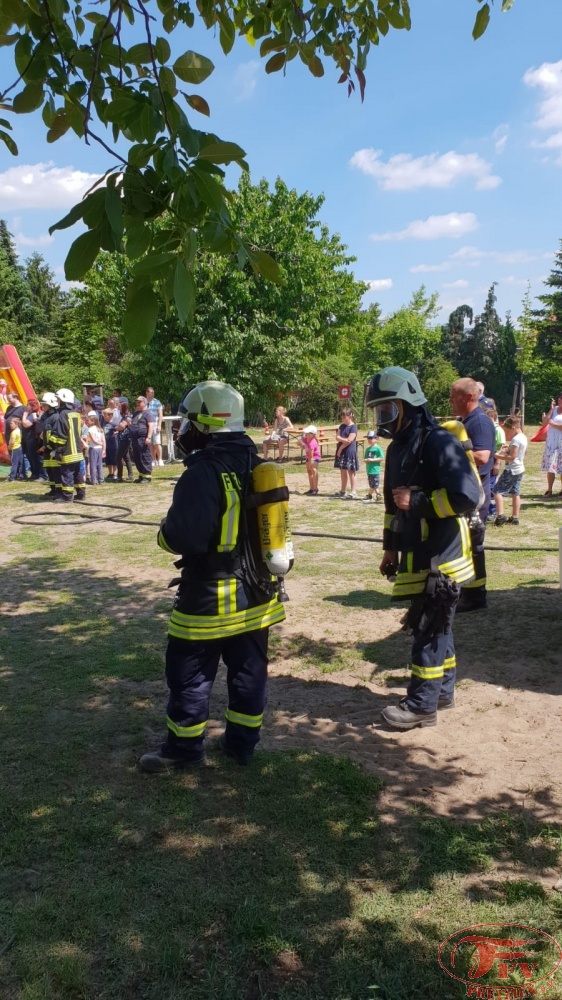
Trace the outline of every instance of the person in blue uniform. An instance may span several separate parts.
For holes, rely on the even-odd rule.
[[[153,417],[148,408],[148,403],[146,397],[138,396],[135,403],[135,412],[130,422],[129,427],[133,459],[138,472],[138,477],[134,482],[139,483],[146,483],[151,481],[152,475],[152,458],[150,446],[152,438]]]
[[[166,678],[168,686],[167,738],[159,751],[144,754],[139,763],[143,770],[154,773],[198,766],[205,762],[205,732],[209,715],[210,694],[221,657],[227,668],[228,703],[225,732],[218,743],[222,751],[242,765],[249,762],[259,739],[266,699],[268,628],[286,618],[277,590],[256,580],[244,556],[245,509],[242,505],[249,487],[252,469],[259,461],[253,440],[244,432],[243,397],[228,384],[207,380],[190,389],[179,409],[183,419],[178,436],[178,446],[186,457],[186,469],[175,488],[172,505],[158,532],[159,547],[182,558],[175,564],[182,572],[170,620],[166,658]]]
[[[470,526],[475,574],[475,580],[464,586],[458,609],[459,614],[487,608],[487,582],[484,544],[486,523],[489,513],[491,498],[490,478],[494,463],[495,445],[495,428],[493,422],[479,404],[480,392],[479,385],[472,378],[463,378],[456,381],[451,388],[451,407],[454,415],[461,419],[472,443],[472,449],[484,493],[485,500],[478,512],[478,517],[472,518]]]
[[[426,406],[426,400],[415,374],[393,365],[377,373],[369,383],[367,405],[376,408],[379,434],[393,438],[386,452],[384,484],[385,511],[381,573],[395,578],[391,600],[412,602],[405,622],[413,635],[411,677],[405,698],[396,706],[384,708],[382,719],[393,728],[405,730],[437,724],[437,709],[453,707],[456,665],[452,626],[461,586],[474,577],[468,522],[464,516],[476,508],[480,493],[478,479],[458,438],[438,425]]]

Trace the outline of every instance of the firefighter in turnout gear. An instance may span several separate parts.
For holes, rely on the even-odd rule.
[[[384,486],[385,514],[383,538],[384,553],[380,568],[381,574],[394,578],[392,601],[412,601],[403,626],[412,632],[411,676],[406,697],[396,706],[384,708],[382,719],[392,727],[402,730],[435,725],[437,721],[437,710],[453,707],[456,665],[452,626],[461,586],[474,579],[469,527],[465,516],[477,507],[479,500],[478,478],[459,439],[439,426],[426,407],[426,400],[415,374],[398,367],[387,367],[374,376],[369,385],[367,406],[376,407],[379,434],[393,438],[386,453]]]
[[[59,409],[53,424],[46,430],[46,444],[56,461],[60,462],[60,477],[62,496],[62,500],[69,503],[73,502],[75,496],[77,500],[85,500],[84,474],[81,470],[81,466],[83,455],[81,443],[81,415],[74,409],[75,399],[73,392],[68,389],[61,389],[55,394],[59,402]]]
[[[158,752],[144,754],[140,761],[141,769],[154,773],[201,765],[205,760],[205,731],[209,715],[209,698],[221,657],[227,668],[228,703],[225,732],[218,742],[221,750],[240,764],[249,763],[259,739],[266,699],[268,627],[284,620],[285,614],[271,575],[262,587],[252,574],[244,553],[248,533],[245,498],[249,492],[253,467],[260,462],[254,442],[244,433],[243,397],[228,384],[207,380],[190,389],[179,409],[183,419],[177,442],[185,458],[186,469],[175,488],[172,505],[158,532],[158,544],[166,551],[180,556],[181,576],[169,624],[166,658],[166,676],[169,692],[166,741]]]
[[[51,500],[62,501],[62,494],[60,472],[60,462],[55,456],[56,444],[49,444],[49,432],[54,429],[58,416],[59,399],[53,392],[47,392],[41,397],[42,414],[36,426],[36,432],[42,439],[43,464],[49,480],[50,489],[47,495]]]

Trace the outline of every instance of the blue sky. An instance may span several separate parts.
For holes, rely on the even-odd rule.
[[[501,14],[497,0],[487,34],[475,43],[470,32],[478,5],[470,0],[412,0],[412,32],[392,31],[369,56],[365,102],[336,84],[337,73],[326,60],[324,78],[318,80],[296,59],[285,74],[266,75],[258,52],[241,39],[225,58],[213,33],[197,27],[174,43],[176,52],[192,47],[214,60],[216,71],[198,90],[211,105],[211,120],[193,113],[192,122],[244,147],[254,180],[282,178],[290,186],[326,196],[320,219],[341,236],[356,259],[355,276],[372,284],[364,302],[379,301],[385,315],[400,307],[421,283],[439,294],[443,317],[463,302],[480,312],[490,283],[497,280],[498,309],[519,316],[527,279],[533,294],[540,294],[562,234],[561,190],[562,180],[562,0],[517,0],[509,13]],[[13,134],[21,151],[17,161],[0,147],[0,216],[7,220],[22,258],[39,249],[62,281],[64,256],[78,228],[48,237],[48,226],[62,216],[111,161],[101,147],[86,147],[71,133],[53,145],[46,144],[39,114],[15,118]]]

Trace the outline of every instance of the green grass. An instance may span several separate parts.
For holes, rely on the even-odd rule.
[[[437,963],[437,945],[457,928],[495,920],[529,923],[561,937],[562,901],[544,888],[544,872],[559,865],[562,825],[545,825],[531,805],[523,810],[507,788],[477,802],[448,819],[422,806],[406,806],[392,824],[380,820],[381,781],[346,757],[305,750],[260,752],[248,769],[236,767],[211,749],[207,769],[158,779],[138,772],[138,755],[158,742],[164,714],[163,659],[170,598],[164,582],[174,574],[169,557],[156,549],[152,528],[85,526],[78,529],[13,526],[4,540],[3,633],[0,648],[0,722],[3,756],[0,780],[0,952],[0,1000],[369,1000],[460,1000],[466,989],[444,975]],[[295,663],[295,685],[331,684],[336,714],[340,687],[326,673],[371,671],[389,695],[403,683],[410,645],[400,629],[376,640],[370,635],[372,616],[388,607],[389,586],[377,576],[380,545],[346,542],[344,533],[377,536],[382,514],[362,506],[324,503],[320,513],[303,504],[292,523],[308,530],[343,532],[343,540],[298,539],[294,579],[312,581],[315,605],[329,622],[324,638],[272,636],[272,658]],[[561,508],[537,504],[526,509],[524,533],[489,532],[490,540],[512,550],[489,552],[493,612],[477,629],[460,620],[456,636],[466,664],[461,690],[482,680],[471,653],[497,649],[498,623],[507,621],[526,673],[510,678],[510,665],[493,664],[514,686],[543,686],[545,661],[559,655],[554,636],[560,613],[556,558],[539,550],[555,545]],[[157,522],[170,500],[169,486],[159,482],[140,505],[133,487],[107,491],[108,502],[131,503],[137,517]],[[336,633],[346,614],[361,614],[362,634],[347,642]],[[15,494],[9,502],[18,513],[38,508]],[[538,493],[543,481],[535,468],[528,480]],[[274,702],[266,723],[276,742]],[[531,542],[539,548],[527,554],[516,549]]]

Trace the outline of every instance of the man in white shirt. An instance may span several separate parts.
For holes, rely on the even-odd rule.
[[[521,482],[525,471],[524,460],[528,442],[526,435],[521,431],[521,419],[517,416],[510,416],[505,420],[504,427],[507,443],[494,457],[506,462],[506,466],[495,486],[494,498],[496,503],[497,514],[494,524],[499,527],[507,523],[519,526],[519,517],[521,501],[520,492]],[[512,497],[512,516],[508,519],[504,514],[504,499],[507,495]]]
[[[154,390],[151,386],[146,389],[147,408],[153,419],[153,425],[151,446],[152,462],[152,466],[163,466],[161,440],[161,436],[163,413],[163,405],[155,396]]]

